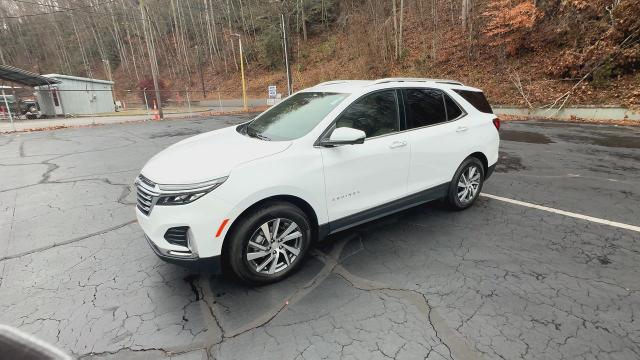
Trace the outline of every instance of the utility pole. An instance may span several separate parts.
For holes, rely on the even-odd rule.
[[[288,53],[288,41],[286,29],[284,12],[281,13],[281,18],[283,38],[283,43],[284,55],[286,71],[287,85],[288,95],[291,95],[292,91],[291,73],[289,64]]]
[[[106,59],[104,59],[102,60],[105,65],[105,69],[107,73],[106,75],[108,76],[109,81],[113,81],[112,74],[110,66],[110,61]]]
[[[162,107],[160,91],[158,77],[158,68],[156,55],[155,50],[149,29],[147,27],[147,14],[146,9],[144,5],[144,0],[140,0],[139,4],[142,17],[142,21],[143,31],[145,35],[145,39],[149,55],[150,64],[153,80],[155,90],[155,94],[160,120],[164,119]]]
[[[204,100],[206,97],[206,92],[203,71],[203,62],[201,56],[200,50],[200,46],[196,44],[197,57],[198,65],[199,69],[201,86],[202,90],[203,98]]]
[[[103,59],[102,62],[104,63],[106,72],[107,72],[108,79],[113,83],[112,73],[111,71],[110,64],[109,60]],[[111,90],[112,98],[114,101],[114,105],[115,103],[115,95],[113,87],[113,84],[111,84]],[[116,110],[117,112],[117,107]]]
[[[12,127],[12,128],[15,132],[15,126],[13,120],[13,116],[10,108],[8,102],[6,94],[3,85],[0,85],[0,86],[2,89],[2,96],[4,101],[4,105],[8,114]],[[14,104],[16,99],[14,94]]]

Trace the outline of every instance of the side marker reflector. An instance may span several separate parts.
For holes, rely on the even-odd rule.
[[[229,220],[230,219],[225,219],[221,224],[217,231],[216,236],[216,238],[220,236],[227,224]]]

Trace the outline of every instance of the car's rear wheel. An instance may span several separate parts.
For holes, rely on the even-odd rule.
[[[472,206],[481,192],[485,176],[483,164],[480,160],[474,157],[470,157],[463,162],[457,170],[450,184],[446,199],[448,206],[455,210],[462,210]]]
[[[297,207],[291,204],[282,202],[275,202],[267,204],[256,209],[241,219],[239,225],[233,232],[229,240],[231,241],[228,256],[229,265],[234,273],[243,281],[254,284],[264,284],[278,281],[286,277],[298,268],[308,249],[311,241],[311,225],[305,213]]]

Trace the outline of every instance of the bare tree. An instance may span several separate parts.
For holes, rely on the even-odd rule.
[[[396,4],[396,0],[392,0],[392,12],[393,24],[393,28],[395,55],[395,60],[399,59],[399,45],[398,28],[397,11]]]

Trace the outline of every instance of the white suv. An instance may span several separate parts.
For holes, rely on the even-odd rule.
[[[280,280],[298,267],[312,243],[323,239],[328,235],[415,205],[442,198],[454,209],[465,209],[473,204],[482,188],[483,182],[492,172],[498,158],[499,122],[481,91],[454,81],[398,78],[373,81],[331,81],[296,93],[249,122],[195,136],[172,145],[152,158],[143,168],[137,180],[137,217],[151,247],[164,261],[197,265],[211,271],[229,268],[242,280],[253,283],[265,283]]]

